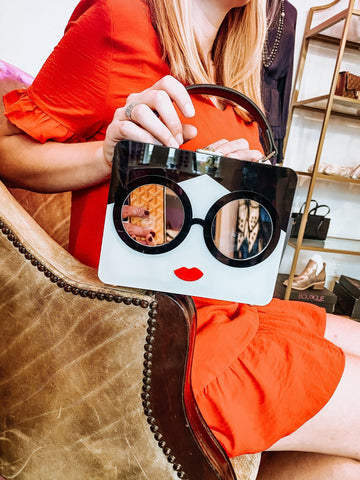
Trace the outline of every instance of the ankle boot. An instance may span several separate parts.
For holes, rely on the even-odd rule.
[[[325,268],[327,264],[323,263],[323,267],[319,274],[316,274],[317,267],[318,263],[310,259],[302,273],[299,275],[294,277],[292,285],[292,289],[299,290],[304,290],[310,288],[317,290],[323,289],[325,285],[326,273]],[[283,282],[283,285],[288,286],[288,279]]]

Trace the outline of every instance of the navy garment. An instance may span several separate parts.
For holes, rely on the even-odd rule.
[[[266,116],[271,127],[276,145],[278,149],[278,156],[272,158],[273,164],[282,162],[283,156],[283,143],[286,131],[286,126],[288,115],[293,71],[294,51],[297,11],[295,7],[286,0],[285,1],[285,15],[283,32],[281,37],[276,55],[271,65],[266,69],[263,65],[262,74],[262,95]],[[277,18],[275,24],[270,26],[268,33],[268,48],[270,52],[277,34]],[[268,0],[268,2],[275,1],[279,0]]]

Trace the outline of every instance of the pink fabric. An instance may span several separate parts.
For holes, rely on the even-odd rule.
[[[29,85],[33,82],[33,77],[17,67],[1,60],[0,61],[0,80],[2,80],[7,78],[11,78],[15,80],[19,81],[25,84],[25,85]]]

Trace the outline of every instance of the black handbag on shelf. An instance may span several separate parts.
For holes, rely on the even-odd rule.
[[[327,236],[328,231],[330,222],[330,218],[326,216],[331,212],[329,206],[325,205],[319,205],[316,200],[312,199],[310,203],[315,203],[315,206],[309,210],[307,221],[303,238],[306,239],[325,240]],[[303,215],[303,210],[305,205],[305,201],[300,209],[298,213],[292,213],[293,223],[290,237],[297,237],[299,233],[299,230]],[[319,214],[318,212],[322,207],[328,210],[323,214]]]

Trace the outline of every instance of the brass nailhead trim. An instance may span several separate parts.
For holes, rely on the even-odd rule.
[[[150,304],[146,300],[138,298],[124,297],[120,295],[107,294],[100,292],[96,292],[80,289],[66,282],[62,279],[58,277],[49,270],[25,248],[3,221],[0,219],[0,229],[8,238],[19,251],[34,266],[55,284],[60,288],[64,289],[65,292],[75,295],[80,295],[81,297],[93,299],[104,300],[104,299],[109,302],[122,303],[129,305],[139,306],[146,309],[151,308],[151,309],[156,308],[158,302],[153,302]]]
[[[153,415],[151,400],[151,391],[152,371],[153,363],[152,364],[153,353],[152,355],[153,345],[156,341],[156,336],[157,324],[156,320],[158,303],[153,301],[150,306],[146,342],[144,346],[144,362],[142,396],[144,413],[147,418],[147,422],[150,426],[150,430],[154,435],[155,440],[158,442],[158,446],[161,448],[169,463],[173,464],[173,469],[177,472],[177,476],[181,479],[187,480],[187,477],[180,464],[176,463],[176,458],[164,439],[159,427],[156,423],[156,419]]]

